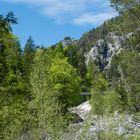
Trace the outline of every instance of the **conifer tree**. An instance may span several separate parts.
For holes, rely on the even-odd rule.
[[[25,92],[30,93],[30,88],[29,88],[30,86],[29,79],[31,71],[31,68],[34,62],[35,48],[36,47],[33,40],[31,36],[30,35],[29,39],[28,39],[24,49],[22,60],[22,70],[25,86]]]

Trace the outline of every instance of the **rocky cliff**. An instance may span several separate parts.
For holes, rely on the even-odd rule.
[[[88,63],[90,59],[94,60],[97,65],[102,69],[109,67],[113,56],[116,55],[121,52],[124,40],[125,39],[121,36],[118,36],[112,33],[109,33],[104,39],[100,39],[96,41],[95,45],[85,54],[86,59],[86,63]]]

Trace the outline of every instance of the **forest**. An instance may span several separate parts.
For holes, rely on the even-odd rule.
[[[69,127],[76,120],[76,116],[68,110],[71,108],[77,106],[84,102],[89,101],[91,109],[89,120],[95,115],[102,117],[106,116],[109,117],[113,115],[116,111],[120,114],[132,114],[140,118],[140,0],[111,0],[110,2],[112,7],[118,12],[118,16],[106,21],[100,26],[86,33],[75,43],[70,43],[64,46],[61,41],[55,45],[49,47],[36,45],[31,36],[28,39],[24,48],[22,48],[19,39],[12,31],[12,27],[14,24],[18,24],[19,19],[11,11],[0,15],[0,140],[66,140],[68,139],[61,137],[70,132]],[[108,51],[108,42],[113,42],[106,37],[111,33],[121,38],[121,48],[119,53],[114,53],[110,61],[106,61],[106,54]],[[121,140],[125,139],[122,135],[118,135],[113,132],[108,132],[102,131],[97,133],[98,140]],[[102,45],[98,47],[98,55],[94,60],[90,56],[88,60],[86,55],[97,43],[101,38],[103,41]],[[137,133],[127,138],[129,140],[140,140],[140,127]],[[91,92],[91,98],[80,96],[81,92]],[[96,137],[86,138],[83,136],[79,139],[74,136],[76,140],[92,140]],[[70,140],[75,140],[69,136],[69,137]]]

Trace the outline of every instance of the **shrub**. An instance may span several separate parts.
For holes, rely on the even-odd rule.
[[[102,94],[98,91],[96,91],[92,96],[91,100],[93,113],[97,114],[98,115],[110,114],[115,112],[116,111],[123,111],[122,105],[119,94],[117,92],[113,91],[108,91],[104,94]]]
[[[104,103],[103,101],[104,105],[104,108],[105,114],[115,113],[113,112],[118,111],[122,111],[122,105],[119,94],[117,92],[113,91],[108,91],[108,93],[103,96]]]

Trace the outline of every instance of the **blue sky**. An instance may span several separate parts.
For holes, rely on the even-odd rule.
[[[20,39],[20,41],[22,45],[23,48],[25,44],[27,39],[30,35],[31,35],[37,45],[42,45],[49,46],[61,40],[66,36],[70,36],[75,38],[77,39],[81,37],[83,33],[89,31],[89,30],[98,26],[104,22],[105,20],[115,16],[116,14],[113,9],[108,5],[110,5],[109,0],[0,0],[0,14],[6,14],[6,12],[12,10],[17,18],[19,19],[18,24],[13,27],[13,31]]]

